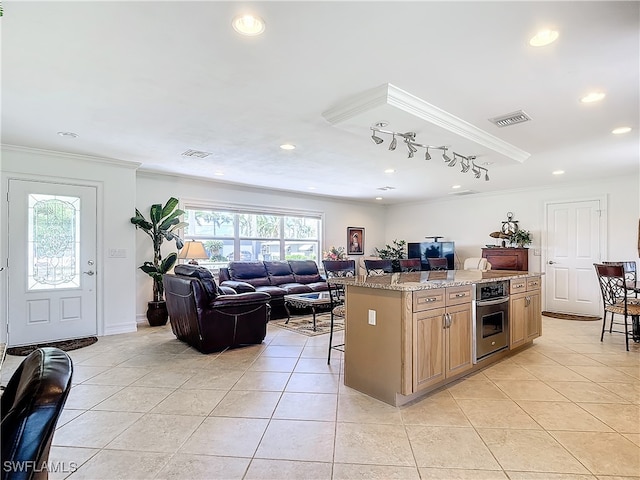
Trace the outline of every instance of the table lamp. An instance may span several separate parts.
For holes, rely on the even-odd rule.
[[[209,257],[206,251],[202,242],[192,240],[185,243],[178,256],[179,259],[192,259],[187,263],[194,265],[198,265],[197,259],[208,259]]]

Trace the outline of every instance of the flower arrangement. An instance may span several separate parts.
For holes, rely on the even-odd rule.
[[[532,235],[528,230],[522,230],[518,229],[517,231],[510,235],[509,239],[511,243],[515,244],[521,248],[532,243],[533,240]]]
[[[347,255],[345,251],[344,247],[339,247],[331,246],[328,251],[323,251],[323,260],[347,260]]]

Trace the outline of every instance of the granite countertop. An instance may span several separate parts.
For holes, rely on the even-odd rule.
[[[487,271],[471,270],[449,270],[445,271],[427,271],[404,273],[396,273],[372,276],[361,275],[353,277],[335,277],[328,279],[329,283],[390,290],[413,291],[447,287],[461,286],[503,280],[508,280],[542,275],[542,273],[505,270],[491,270]]]

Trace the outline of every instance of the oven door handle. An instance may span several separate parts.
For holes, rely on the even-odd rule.
[[[505,297],[500,297],[495,299],[480,301],[476,301],[476,306],[489,306],[496,305],[508,302],[509,301],[509,297],[507,296],[503,296]]]

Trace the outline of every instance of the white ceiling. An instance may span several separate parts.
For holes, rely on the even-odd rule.
[[[448,196],[456,183],[462,191],[484,192],[587,180],[619,175],[639,175],[639,88],[640,2],[141,2],[31,2],[3,1],[2,36],[2,143],[137,162],[145,169],[202,177],[228,182],[375,202],[376,195],[389,204]],[[428,163],[420,151],[410,160],[400,142],[395,152],[371,142],[368,119],[345,128],[329,123],[322,114],[355,96],[389,83],[532,155],[524,162],[505,161],[489,151],[479,154],[478,162],[489,162],[489,183],[448,167],[436,153]],[[389,129],[417,132],[418,143],[442,144],[423,119],[405,114],[400,121],[390,112]],[[241,37],[230,28],[233,16],[249,9],[266,20],[266,31],[261,37]],[[539,28],[552,26],[561,33],[554,45],[532,48],[527,41]],[[522,109],[533,121],[499,129],[487,119]],[[452,149],[471,156],[486,149],[453,139]],[[593,90],[605,91],[606,99],[596,104],[581,104],[579,98]],[[213,153],[205,159],[181,157],[188,148]],[[628,125],[634,129],[623,137],[610,134],[612,128]],[[278,148],[285,141],[298,146],[291,152]],[[58,131],[76,132],[78,138],[59,137]],[[550,174],[557,169],[565,170],[563,177]],[[384,174],[386,168],[395,168],[396,174]],[[385,185],[396,189],[381,192]]]

